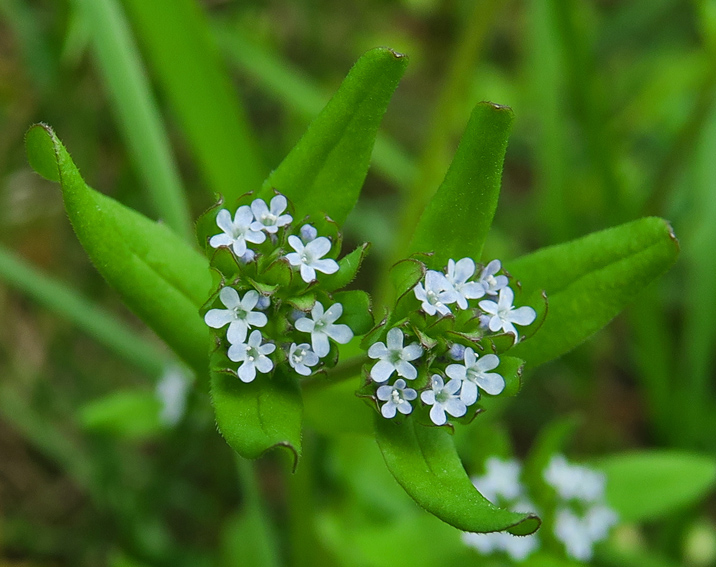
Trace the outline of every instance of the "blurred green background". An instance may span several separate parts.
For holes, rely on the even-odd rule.
[[[394,259],[392,251],[443,177],[473,105],[483,99],[511,106],[517,117],[507,154],[500,205],[483,260],[505,259],[651,213],[670,219],[683,247],[678,265],[626,313],[582,347],[530,376],[523,390],[501,416],[519,455],[526,453],[539,430],[560,415],[579,413],[582,422],[572,446],[575,456],[589,458],[633,448],[668,447],[716,453],[716,397],[713,392],[716,299],[716,2],[711,0],[405,0],[260,2],[219,0],[0,0],[0,565],[220,566],[237,565],[396,565],[390,545],[408,546],[424,519],[385,471],[372,439],[320,427],[328,398],[309,403],[306,460],[293,478],[277,455],[262,459],[255,468],[237,460],[215,430],[206,385],[199,380],[190,391],[185,416],[175,425],[161,419],[154,387],[172,363],[159,341],[128,312],[86,259],[63,212],[60,190],[33,173],[26,162],[22,136],[32,122],[51,123],[91,185],[128,205],[189,232],[191,220],[213,203],[213,192],[252,188],[281,161],[362,52],[382,44],[409,55],[411,63],[385,118],[361,201],[345,227],[347,245],[367,241],[374,243],[358,284],[381,293],[380,275]],[[619,552],[649,550],[650,558],[627,564],[606,553],[597,563],[647,565],[716,565],[716,502],[711,498],[652,526],[627,526],[610,543]],[[387,542],[355,526],[402,525]],[[187,195],[188,210],[162,208],[162,194]],[[468,551],[452,564],[483,565],[482,559]],[[432,565],[444,557],[433,548],[420,564]]]

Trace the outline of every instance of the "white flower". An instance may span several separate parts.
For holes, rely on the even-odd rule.
[[[564,500],[577,500],[587,503],[599,502],[604,499],[606,480],[605,474],[583,466],[570,464],[563,455],[553,455],[543,473],[544,480],[555,489],[558,495]]]
[[[519,462],[515,459],[503,460],[494,456],[487,459],[485,464],[486,470],[485,475],[471,478],[473,484],[479,492],[494,504],[499,506],[499,499],[504,499],[510,501],[519,498],[523,492],[523,487],[520,482],[521,466]]]
[[[593,540],[590,535],[585,521],[570,510],[566,508],[561,508],[557,513],[554,528],[554,533],[557,539],[564,543],[568,555],[573,558],[582,561],[589,561],[592,556],[592,552]]]
[[[306,224],[301,227],[300,232],[300,236],[304,243],[311,242],[317,238],[317,231],[312,225]]]
[[[372,368],[370,372],[371,378],[378,383],[386,382],[395,370],[398,375],[413,381],[417,376],[417,370],[410,362],[420,357],[423,352],[422,347],[416,342],[403,348],[404,333],[398,328],[392,328],[387,335],[387,346],[382,342],[376,342],[368,349],[368,357],[375,359],[380,359]]]
[[[262,232],[257,232],[251,229],[251,225],[253,220],[253,214],[249,206],[244,205],[238,208],[232,222],[230,211],[226,209],[222,209],[217,213],[216,222],[218,227],[222,229],[223,233],[211,237],[209,243],[211,247],[218,248],[221,246],[231,246],[235,254],[240,258],[244,256],[247,250],[246,242],[259,243],[263,243],[266,237]]]
[[[415,297],[422,302],[421,309],[429,315],[434,315],[438,312],[442,315],[449,315],[451,312],[447,305],[457,300],[457,294],[443,273],[432,270],[428,270],[425,277],[425,285],[423,288],[423,283],[418,283],[414,289]]]
[[[287,207],[287,199],[282,195],[275,195],[270,202],[270,210],[263,199],[256,199],[251,204],[251,208],[255,221],[251,223],[250,228],[254,231],[264,231],[273,234],[277,232],[279,228],[291,223],[293,219],[291,215],[287,214],[282,214]]]
[[[500,290],[497,304],[490,300],[484,300],[479,303],[479,307],[488,314],[492,316],[489,321],[489,329],[493,332],[502,330],[506,333],[512,333],[517,339],[518,333],[513,324],[523,325],[522,326],[531,324],[536,319],[536,314],[535,310],[527,306],[520,307],[516,309],[513,307],[514,293],[511,288],[507,287]]]
[[[468,309],[468,299],[476,299],[485,295],[485,289],[479,282],[468,282],[467,280],[474,275],[476,269],[475,262],[470,258],[466,257],[456,262],[451,259],[448,262],[446,278],[455,292],[457,304],[462,309]]]
[[[181,419],[185,412],[187,395],[190,382],[190,378],[179,368],[175,366],[169,366],[157,384],[155,392],[157,397],[161,403],[160,420],[163,424],[171,426],[176,425]]]
[[[313,350],[320,358],[324,357],[329,353],[330,347],[328,339],[331,338],[336,342],[342,344],[348,343],[353,337],[353,332],[346,324],[334,324],[337,319],[342,315],[343,309],[341,303],[336,303],[331,306],[324,312],[324,308],[320,302],[316,302],[311,312],[311,318],[305,317],[296,320],[295,326],[299,331],[311,334],[311,342]]]
[[[260,330],[254,330],[250,335],[246,344],[232,344],[228,350],[228,356],[231,361],[244,363],[238,369],[238,375],[242,382],[248,383],[254,380],[256,375],[256,371],[263,373],[269,373],[273,368],[273,363],[266,355],[271,354],[277,348],[272,344],[262,344],[262,336]]]
[[[478,356],[471,347],[467,347],[464,352],[464,365],[452,364],[447,367],[446,374],[451,378],[463,381],[459,398],[468,406],[474,404],[479,398],[478,387],[491,395],[501,394],[505,386],[505,381],[500,374],[488,372],[498,367],[501,361],[495,354],[488,354],[478,358]]]
[[[430,419],[437,425],[443,425],[447,422],[446,412],[454,417],[460,417],[466,414],[467,408],[457,395],[461,385],[461,380],[451,380],[445,385],[442,378],[436,374],[431,377],[431,389],[421,392],[421,400],[428,405],[432,405],[430,412]]]
[[[252,311],[259,301],[259,294],[254,290],[247,291],[242,300],[236,290],[230,287],[225,287],[220,290],[219,298],[227,309],[212,309],[207,312],[204,318],[207,325],[217,329],[229,324],[227,338],[230,343],[241,343],[245,341],[248,329],[252,327],[264,327],[267,323],[267,318],[265,314]]]
[[[312,351],[307,343],[298,344],[292,343],[290,347],[288,360],[291,367],[299,374],[305,376],[310,375],[312,371],[309,367],[314,366],[319,363],[319,358],[317,354]]]
[[[289,244],[295,251],[285,256],[292,266],[300,266],[300,272],[302,279],[306,282],[310,282],[316,279],[316,271],[328,274],[332,274],[339,270],[338,263],[332,259],[323,259],[321,258],[331,250],[331,243],[329,239],[325,237],[319,237],[309,242],[305,246],[299,237],[292,235],[288,237]]]
[[[507,286],[509,282],[508,277],[503,275],[497,276],[494,275],[501,270],[501,264],[499,260],[493,260],[484,267],[479,276],[478,283],[484,288],[484,294],[491,295],[497,295],[497,292]]]
[[[535,533],[529,536],[515,536],[507,532],[494,532],[490,533],[462,533],[462,541],[467,545],[486,555],[499,551],[504,551],[514,561],[521,561],[525,559],[535,550],[539,547],[539,540]]]
[[[393,385],[384,385],[379,387],[377,391],[377,396],[379,400],[387,402],[381,408],[381,414],[386,418],[392,418],[396,415],[396,411],[406,415],[412,412],[412,406],[409,402],[417,398],[417,392],[411,388],[406,388],[406,382],[402,379],[397,379]]]

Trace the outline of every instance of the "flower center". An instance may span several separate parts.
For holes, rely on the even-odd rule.
[[[437,402],[441,404],[445,404],[451,397],[450,393],[445,389],[441,389],[435,393],[435,398]]]
[[[432,290],[428,290],[427,289],[426,294],[428,301],[431,305],[437,305],[441,304],[438,293]]]
[[[390,350],[388,356],[388,361],[394,364],[399,363],[402,359],[402,349],[400,350],[394,349],[396,350]]]
[[[396,405],[401,404],[399,403],[403,401],[402,393],[401,391],[397,389],[393,389],[392,393],[391,394],[391,399],[392,403]]]
[[[327,326],[327,322],[322,319],[318,319],[314,324],[314,331],[321,331]]]
[[[488,275],[485,279],[485,283],[486,281],[489,286],[489,287],[493,287],[497,285],[496,279],[493,275]]]
[[[300,256],[302,263],[309,265],[313,262],[313,257],[311,253],[308,250],[304,249]]]
[[[294,352],[292,357],[293,357],[294,364],[300,364],[302,363],[304,359],[306,354],[306,350],[301,348],[297,348]]]
[[[268,226],[273,225],[275,224],[277,220],[277,216],[269,212],[268,212],[261,215],[260,221],[264,226]]]
[[[233,309],[235,318],[239,320],[243,320],[247,318],[247,312],[242,306],[238,306]]]
[[[246,360],[249,362],[254,362],[260,355],[257,348],[253,347],[249,347],[247,350]]]

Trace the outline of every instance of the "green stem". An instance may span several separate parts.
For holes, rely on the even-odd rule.
[[[125,138],[129,149],[152,198],[157,212],[171,228],[192,243],[193,239],[191,216],[179,174],[157,104],[152,94],[146,73],[126,19],[117,0],[74,0],[88,22],[100,71],[106,84],[118,118],[119,127]]]
[[[50,310],[65,318],[113,351],[152,376],[160,376],[165,369],[168,359],[111,314],[88,301],[69,287],[45,275],[0,245],[0,278],[10,286],[27,295]]]

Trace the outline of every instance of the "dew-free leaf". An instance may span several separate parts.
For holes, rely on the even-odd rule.
[[[446,176],[421,217],[410,244],[410,252],[434,252],[429,263],[435,270],[447,264],[447,260],[470,257],[478,261],[496,209],[500,190],[502,169],[509,135],[514,116],[511,108],[482,101],[475,107]]]
[[[42,124],[32,126],[26,136],[26,147],[30,163],[36,171],[48,179],[60,182],[67,214],[78,238],[94,265],[111,286],[119,292],[126,304],[184,360],[199,373],[207,371],[209,331],[197,312],[210,293],[211,279],[207,260],[164,225],[155,222],[110,198],[90,188],[84,181],[68,153],[51,128]]]
[[[506,530],[516,535],[526,535],[534,532],[540,526],[540,520],[536,515],[513,512],[496,507],[480,494],[472,484],[456,451],[452,436],[443,428],[422,426],[409,418],[399,424],[376,414],[375,423],[376,437],[387,466],[398,482],[419,505],[442,520],[464,531],[475,532],[486,532]]]
[[[713,457],[684,452],[663,450],[663,451],[636,452],[612,456],[600,461],[597,466],[607,474],[607,501],[618,513],[621,521],[628,522],[649,521],[673,512],[707,496],[716,486],[716,461]]]
[[[372,150],[378,128],[389,101],[407,65],[407,57],[386,48],[378,48],[368,52],[358,60],[336,93],[290,153],[264,183],[260,196],[268,201],[274,188],[294,202],[297,219],[321,211],[341,225],[356,203],[368,169]]]
[[[522,285],[526,295],[542,289],[546,292],[549,307],[544,324],[533,337],[513,347],[510,353],[526,360],[531,368],[560,356],[587,339],[611,320],[650,283],[667,270],[675,261],[679,251],[678,243],[668,223],[662,219],[649,217],[591,234],[576,240],[542,249],[507,263],[506,268]]]

